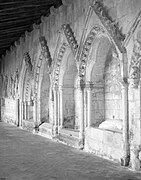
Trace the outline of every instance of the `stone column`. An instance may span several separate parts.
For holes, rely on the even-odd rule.
[[[86,83],[87,95],[87,127],[89,128],[91,125],[91,88],[92,84],[89,82]]]
[[[19,127],[23,126],[22,125],[23,115],[24,112],[23,111],[24,106],[23,108],[24,104],[20,98],[19,100]]]
[[[54,116],[53,131],[53,135],[54,137],[57,136],[58,132],[58,85],[54,85],[53,89],[54,95]]]
[[[38,127],[39,122],[37,122],[37,100],[38,99],[34,98],[33,103],[33,118],[35,126],[37,125]]]
[[[19,126],[20,116],[19,118],[20,112],[19,113],[20,110],[20,100],[18,99],[16,99],[16,125]]]
[[[121,79],[122,93],[122,107],[123,113],[122,111],[123,119],[122,117],[123,121],[123,155],[121,159],[121,165],[128,166],[129,164],[130,158],[130,154],[129,137],[129,127],[128,110],[128,68],[127,64],[128,62],[126,49],[124,47],[124,51],[119,55],[121,68],[121,75],[122,81]]]
[[[29,122],[30,118],[30,101],[27,101],[26,105],[27,111],[27,119]]]
[[[84,147],[84,82],[82,78],[80,76],[78,80],[77,88],[79,91],[79,119],[80,123],[79,138],[79,145],[80,149],[83,149]]]
[[[41,122],[41,99],[39,98],[36,103],[36,118],[35,118],[38,124]]]
[[[59,88],[59,110],[60,124],[59,125],[61,129],[63,126],[63,89],[61,85]]]
[[[27,120],[27,102],[25,100],[24,105],[24,119]]]
[[[129,129],[128,114],[128,85],[126,82],[122,87],[122,101],[123,117],[123,156],[121,161],[122,165],[127,166],[129,165],[130,157],[129,158],[130,153],[129,146]]]

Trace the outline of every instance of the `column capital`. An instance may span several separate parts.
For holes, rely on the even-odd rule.
[[[58,84],[54,84],[53,87],[53,89],[57,91],[58,89]]]
[[[65,88],[61,85],[59,85],[58,88],[59,90],[63,90]]]
[[[85,81],[84,80],[80,75],[77,79],[76,87],[79,89],[79,87],[82,91],[85,87]]]
[[[85,84],[85,88],[88,90],[91,90],[93,87],[93,83],[91,81],[87,81]]]

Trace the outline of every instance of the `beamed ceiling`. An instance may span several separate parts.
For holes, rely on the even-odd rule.
[[[18,40],[20,36],[24,35],[25,31],[29,31],[29,32],[33,30],[33,25],[34,23],[38,24],[41,23],[41,16],[49,16],[50,12],[50,7],[55,6],[53,7],[57,8],[62,4],[60,0],[0,0],[0,55],[5,54],[6,50],[9,50],[10,46],[15,44],[13,43]]]

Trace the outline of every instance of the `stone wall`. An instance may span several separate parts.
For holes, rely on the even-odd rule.
[[[43,77],[41,87],[41,98],[40,96],[41,102],[41,122],[49,122],[49,98],[50,82],[50,78],[49,76],[47,67],[45,65],[44,70]]]
[[[19,44],[16,44],[16,47],[11,51],[7,51],[7,53],[5,57],[3,57],[2,62],[2,67],[1,71],[3,75],[4,74],[8,76],[16,72],[16,69],[21,69],[23,59],[23,55],[27,50],[30,53],[32,61],[36,61],[38,51],[39,43],[39,36],[44,35],[47,39],[51,54],[52,58],[53,57],[55,48],[56,46],[56,40],[62,24],[66,23],[70,23],[73,30],[76,38],[79,44],[81,37],[83,28],[84,28],[85,21],[88,8],[92,1],[79,0],[68,3],[70,1],[66,1],[65,5],[61,7],[58,9],[52,9],[51,11],[51,15],[48,17],[42,17],[42,22],[40,26],[34,26],[34,30],[30,33],[27,32],[25,38],[20,38]],[[104,4],[107,8],[109,12],[110,17],[114,20],[119,23],[119,27],[122,28],[123,34],[127,33],[134,19],[137,15],[140,9],[141,4],[141,0],[124,0],[120,1],[110,0],[104,0]],[[129,53],[129,60],[130,58],[130,51]],[[89,32],[89,26],[88,28],[87,32],[88,30]]]
[[[39,25],[33,25],[33,32],[26,32],[24,37],[20,38],[11,49],[11,51],[7,51],[6,55],[1,58],[1,72],[4,82],[1,89],[0,89],[2,97],[5,98],[5,102],[1,108],[2,115],[4,121],[15,123],[17,110],[16,103],[17,98],[22,99],[21,93],[16,96],[9,96],[8,81],[11,75],[15,74],[18,68],[19,75],[23,81],[22,72],[23,74],[24,59],[24,55],[27,51],[31,58],[31,62],[34,68],[38,66],[36,63],[38,60],[41,53],[41,49],[39,41],[39,37],[44,36],[47,42],[51,56],[53,60],[53,67],[57,67],[55,65],[59,49],[64,42],[68,44],[67,40],[62,30],[62,24],[70,24],[78,45],[82,46],[91,29],[96,25],[103,27],[100,19],[93,10],[89,15],[89,6],[92,5],[92,0],[87,1],[85,0],[63,0],[64,5],[63,5],[57,9],[52,8],[50,16],[41,18],[42,23]],[[102,112],[102,116],[98,116],[93,124],[104,119],[121,119],[121,107],[119,107],[123,98],[121,95],[121,87],[112,79],[109,84],[110,75],[107,73],[111,68],[118,69],[117,59],[112,59],[113,66],[112,64],[106,71],[105,78],[106,89],[105,87],[105,100],[103,96],[104,92],[103,89],[96,94],[101,97],[96,101],[94,96],[92,100],[96,102],[98,107],[99,112]],[[104,5],[106,8],[111,19],[115,22],[117,27],[121,30],[124,35],[130,35],[128,32],[139,12],[141,8],[141,0],[104,0]],[[129,87],[127,95],[128,111],[129,127],[129,144],[135,146],[141,144],[140,134],[141,130],[140,115],[141,115],[140,108],[140,79],[139,82],[138,87]],[[139,25],[136,31],[131,31],[131,38],[126,42],[124,44],[127,51],[127,66],[128,70],[124,69],[121,73],[127,71],[128,76],[121,80],[123,84],[130,79],[135,80],[130,75],[130,65],[133,59],[133,48],[137,37],[140,41],[140,37],[135,35],[141,30]],[[93,82],[104,84],[102,70],[99,70],[101,63],[104,71],[104,65],[107,55],[106,55],[109,51],[109,44],[102,40],[103,46],[99,50],[98,55],[99,65],[95,66],[95,70],[93,72],[95,78]],[[74,102],[82,102],[81,95],[78,91],[82,88],[76,90],[76,95],[71,90],[67,92],[63,98],[68,100],[71,98],[72,102],[70,108],[74,116],[74,108],[76,112],[75,114],[78,127],[81,123],[81,119],[80,119],[82,112],[78,111],[84,106],[78,104],[73,108]],[[51,89],[50,93],[51,95],[51,107],[50,107],[52,114],[50,114],[53,124],[55,101],[53,90]],[[71,72],[74,75],[76,71],[74,73],[74,67],[72,66],[69,72],[68,85],[72,81]],[[92,116],[97,117],[94,113],[95,107],[93,107]],[[88,51],[86,47],[87,52],[82,52],[82,57],[86,55]],[[52,76],[51,88],[54,82],[54,76]],[[110,154],[111,150],[105,152],[101,151],[101,153],[106,153]],[[96,132],[87,131],[89,135]],[[20,92],[22,92],[22,87],[18,87]],[[88,58],[94,61],[93,56]],[[98,40],[97,38],[93,38],[94,42]],[[72,63],[72,57],[68,60]],[[114,70],[112,75],[118,72]],[[121,154],[121,150],[118,155],[118,159]],[[41,57],[42,62],[46,60]],[[138,49],[140,55],[140,46]],[[29,127],[32,129],[33,124]],[[105,141],[108,145],[110,142]],[[120,60],[120,64],[122,67],[122,63]],[[25,122],[23,126],[27,126]],[[117,134],[113,136],[117,138]],[[101,54],[103,49],[104,54]],[[106,136],[109,137],[112,133]],[[35,111],[36,107],[32,110]],[[114,140],[111,141],[115,144]],[[34,81],[35,79],[35,73],[34,75]],[[71,97],[75,97],[75,100]],[[105,108],[103,107],[105,102]],[[67,114],[64,110],[65,115]],[[40,79],[38,83],[42,80]],[[83,130],[82,126],[81,130]],[[120,146],[120,140],[119,145]]]
[[[105,74],[104,72],[105,80],[105,115],[105,120],[121,120],[122,118],[122,102],[121,85],[119,80],[120,76],[120,65],[116,58],[111,57],[107,57],[107,59],[105,67]]]

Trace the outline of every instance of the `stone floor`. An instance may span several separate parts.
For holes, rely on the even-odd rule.
[[[141,173],[136,173],[131,171],[126,168],[122,167],[118,164],[87,153],[50,140],[46,138],[36,135],[30,133],[13,126],[0,122],[0,180],[135,180],[137,179],[141,180]]]

